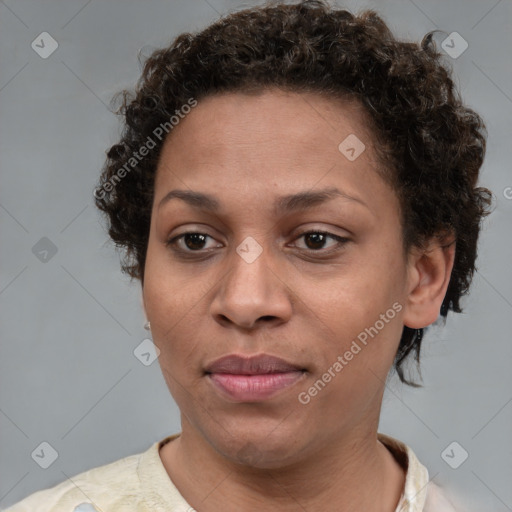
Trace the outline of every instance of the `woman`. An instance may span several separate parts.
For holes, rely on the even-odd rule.
[[[32,496],[9,509],[13,512],[29,511],[288,511],[305,510],[387,512],[454,511],[409,447],[377,431],[386,378],[393,365],[402,381],[411,384],[402,367],[409,355],[418,361],[424,328],[449,311],[460,312],[459,298],[468,290],[474,268],[480,223],[490,203],[490,193],[476,185],[485,150],[485,129],[479,116],[462,104],[429,34],[420,45],[397,41],[374,12],[355,15],[310,0],[294,5],[280,4],[233,13],[195,35],[181,34],[170,47],[155,52],[147,61],[135,95],[124,95],[125,128],[121,140],[111,148],[95,197],[97,206],[106,214],[112,241],[126,249],[123,270],[141,282],[145,312],[166,382],[181,412],[182,432],[154,444],[148,451],[92,470]]]

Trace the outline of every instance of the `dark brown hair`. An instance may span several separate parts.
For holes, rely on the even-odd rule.
[[[446,317],[449,310],[461,312],[460,297],[467,293],[475,268],[478,235],[482,219],[491,203],[491,193],[476,185],[485,150],[485,127],[480,117],[472,110],[464,106],[430,32],[420,43],[398,41],[382,20],[373,10],[356,15],[319,0],[306,0],[293,5],[278,3],[231,13],[198,33],[182,33],[166,48],[155,51],[145,62],[142,75],[134,92],[124,91],[118,113],[124,117],[124,129],[120,141],[110,148],[95,196],[96,205],[107,216],[110,237],[124,252],[122,270],[143,282],[156,168],[164,139],[154,134],[170,130],[170,119],[181,117],[183,106],[215,93],[258,91],[273,87],[299,92],[305,91],[357,99],[367,112],[391,181],[400,200],[405,248],[420,246],[430,238],[452,232],[456,241],[455,264],[439,315]],[[423,331],[404,327],[394,366],[402,382],[416,385],[405,377],[402,364],[411,351],[418,365]],[[148,147],[151,138],[151,149],[145,157],[133,159],[143,146]]]

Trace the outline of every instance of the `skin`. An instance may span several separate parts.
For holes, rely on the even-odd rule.
[[[387,449],[376,438],[384,385],[398,346],[403,325],[418,329],[436,321],[453,265],[454,245],[444,249],[434,240],[423,248],[404,252],[397,195],[377,171],[382,171],[362,108],[356,103],[309,93],[292,93],[271,89],[257,95],[231,93],[204,98],[173,131],[164,144],[155,181],[155,191],[143,286],[143,301],[166,382],[181,411],[182,435],[162,448],[159,454],[169,475],[187,501],[199,512],[221,511],[303,510],[393,512],[402,493],[405,474]],[[220,394],[203,371],[207,365],[226,354],[252,355],[264,353],[279,357],[307,369],[300,380],[269,399],[254,403],[233,402]],[[306,406],[298,401],[298,394],[308,390],[350,347],[357,335],[377,322],[396,302],[403,307]],[[276,214],[272,206],[278,196],[335,187],[345,194],[308,208]],[[220,206],[217,212],[205,211],[176,197],[158,206],[169,191],[176,189],[215,194]],[[366,145],[362,155],[350,162],[337,148],[349,134],[354,134]],[[256,240],[264,251],[250,264],[235,251],[248,236]],[[328,237],[323,243],[302,234],[316,229],[346,238],[343,245]],[[166,241],[191,230],[208,235],[205,241],[182,238],[170,246]]]

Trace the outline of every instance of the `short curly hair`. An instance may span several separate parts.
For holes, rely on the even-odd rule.
[[[94,192],[96,206],[107,216],[109,235],[118,248],[123,248],[122,271],[143,283],[156,169],[165,137],[155,137],[176,113],[181,116],[183,106],[211,95],[224,92],[257,92],[273,87],[296,92],[311,92],[359,100],[367,112],[389,180],[399,197],[405,250],[445,233],[453,235],[456,242],[455,263],[440,315],[446,317],[448,311],[461,312],[460,299],[468,291],[475,268],[477,244],[482,218],[488,213],[493,198],[488,189],[477,187],[478,174],[485,154],[486,132],[483,121],[475,112],[464,105],[430,33],[419,43],[398,41],[375,11],[367,10],[358,15],[333,7],[323,0],[306,0],[295,4],[273,3],[228,14],[200,32],[180,34],[169,47],[155,51],[145,61],[142,74],[134,91],[121,91],[121,106],[115,111],[125,119],[121,140],[110,148],[98,185]],[[414,386],[418,385],[405,377],[402,365],[411,351],[419,369],[420,351],[424,331],[404,326],[394,365],[401,381]],[[145,145],[151,147],[144,158],[137,155]]]

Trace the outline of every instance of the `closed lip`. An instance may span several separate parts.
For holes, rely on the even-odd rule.
[[[220,373],[236,375],[258,375],[293,372],[301,371],[305,371],[306,369],[298,365],[288,362],[284,359],[266,354],[261,354],[247,357],[235,354],[231,354],[218,359],[206,366],[205,373],[209,374]]]

